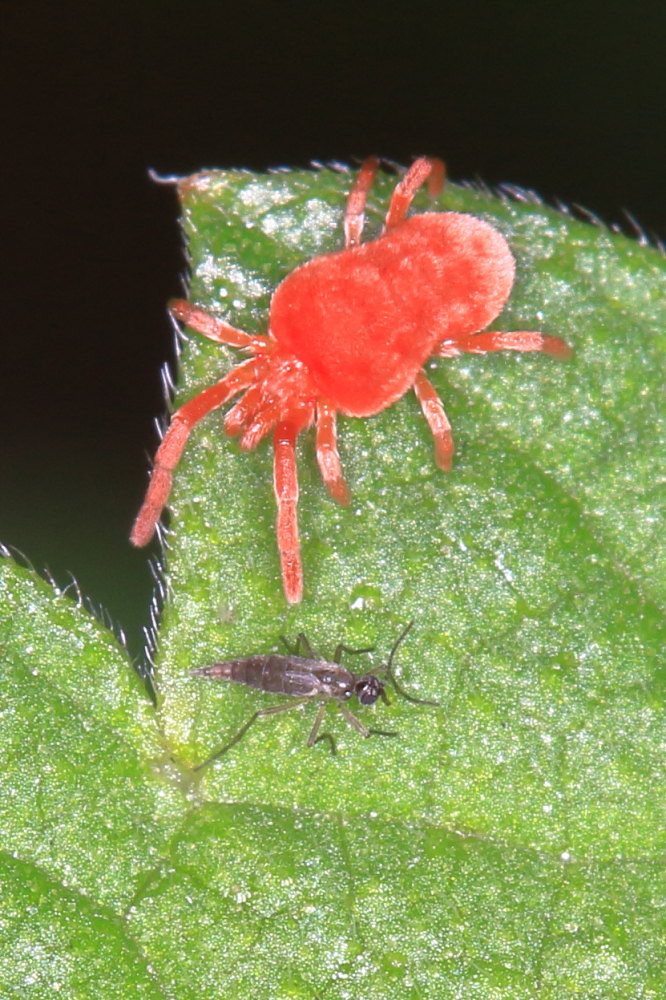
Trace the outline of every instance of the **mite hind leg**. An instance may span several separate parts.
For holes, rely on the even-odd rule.
[[[342,505],[348,505],[350,501],[350,494],[342,472],[341,464],[337,445],[336,422],[336,410],[325,402],[319,401],[317,405],[316,420],[316,456],[322,478],[332,498]]]
[[[454,451],[454,446],[450,423],[447,417],[442,403],[437,393],[422,370],[417,374],[414,384],[414,390],[421,407],[422,411],[434,438],[436,463],[442,470],[447,471],[451,470]]]
[[[379,159],[375,156],[371,156],[364,161],[358,173],[353,187],[348,197],[344,219],[345,247],[350,248],[360,244],[364,221],[364,215],[367,198],[379,166]]]
[[[464,353],[485,353],[502,350],[508,350],[526,352],[540,352],[548,354],[564,361],[573,355],[573,350],[562,338],[544,335],[536,331],[513,331],[507,332],[487,331],[456,338],[449,341],[444,341],[436,347],[434,353],[442,357],[454,357]]]
[[[428,193],[431,198],[435,198],[442,190],[445,180],[445,165],[441,159],[428,157],[421,157],[412,164],[400,182],[396,185],[391,198],[385,222],[385,230],[395,227],[403,221],[416,193],[423,183],[428,182]]]

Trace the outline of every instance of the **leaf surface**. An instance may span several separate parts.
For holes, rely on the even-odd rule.
[[[536,329],[568,339],[577,353],[570,363],[508,353],[436,361],[429,372],[451,419],[457,451],[451,474],[437,470],[427,429],[412,394],[371,420],[339,419],[340,456],[354,499],[349,509],[335,506],[318,478],[312,432],[301,436],[298,453],[305,600],[288,609],[280,585],[270,442],[243,454],[212,413],[194,431],[176,476],[166,558],[166,599],[157,651],[159,705],[154,714],[123,654],[95,620],[22,570],[5,565],[1,640],[9,666],[2,687],[6,756],[0,799],[8,941],[20,942],[1,968],[7,996],[51,997],[58,976],[72,996],[211,997],[383,998],[658,998],[666,975],[664,704],[664,508],[666,304],[664,259],[656,250],[546,208],[450,185],[437,207],[484,216],[508,237],[518,263],[516,287],[496,329]],[[200,174],[179,185],[192,266],[191,300],[244,330],[265,333],[271,291],[299,262],[342,245],[342,213],[350,176],[325,170],[258,177],[242,172]],[[343,661],[358,674],[382,664],[405,623],[414,620],[395,665],[403,687],[440,707],[413,705],[399,698],[357,712],[366,726],[398,735],[360,739],[331,704],[323,729],[335,739],[306,748],[314,706],[259,720],[234,748],[196,776],[190,769],[233,736],[254,711],[281,699],[191,676],[190,669],[224,658],[281,650],[280,637],[304,633],[323,656],[340,643],[377,650]],[[184,342],[177,405],[223,376],[240,355],[190,332]],[[394,179],[383,175],[371,198],[367,237],[377,234]],[[72,939],[80,942],[79,961],[64,962]]]

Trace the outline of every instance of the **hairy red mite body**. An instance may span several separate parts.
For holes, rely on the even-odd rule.
[[[349,416],[363,417],[378,413],[400,397],[413,385],[416,374],[438,343],[458,334],[462,316],[472,329],[482,329],[499,313],[512,288],[515,264],[503,236],[482,220],[457,213],[428,213],[413,217],[366,245],[317,258],[294,270],[276,290],[271,306],[271,331],[281,348],[298,357],[306,367],[318,395],[335,403],[336,409]],[[470,301],[470,286],[478,291],[474,301]]]
[[[418,187],[427,182],[431,196],[438,194],[444,182],[444,165],[439,159],[417,159],[393,191],[382,234],[372,242],[360,245],[366,200],[379,164],[374,156],[363,164],[348,199],[344,221],[345,249],[313,259],[295,270],[277,287],[271,303],[268,335],[249,335],[179,299],[170,304],[173,315],[211,340],[244,349],[251,357],[176,411],[157,453],[147,494],[132,531],[131,540],[137,546],[150,541],[170,491],[173,473],[192,428],[205,416],[239,393],[243,396],[225,416],[225,432],[240,436],[241,448],[252,449],[272,429],[274,433],[274,486],[278,509],[277,536],[285,595],[290,604],[300,602],[303,588],[297,520],[298,485],[294,451],[297,435],[316,421],[316,454],[322,477],[333,498],[342,504],[350,502],[337,451],[336,412],[363,418],[384,410],[413,387],[434,438],[437,465],[450,470],[454,449],[450,426],[441,402],[421,367],[431,355],[444,357],[501,350],[540,351],[565,359],[572,351],[563,340],[532,331],[481,332],[501,311],[512,289],[515,265],[507,241],[492,226],[473,216],[456,213],[428,213],[405,218]]]

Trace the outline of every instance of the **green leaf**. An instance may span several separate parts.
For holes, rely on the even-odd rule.
[[[163,857],[183,810],[182,795],[164,773],[166,757],[151,705],[128,659],[113,637],[90,614],[26,570],[3,558],[0,562],[0,614],[2,753],[0,786],[0,993],[3,997],[94,997],[102,987],[106,998],[162,996],[123,918],[157,860]]]
[[[522,998],[659,998],[666,973],[664,695],[664,505],[666,304],[663,256],[655,250],[528,201],[497,200],[484,192],[448,186],[438,207],[480,214],[507,235],[518,262],[517,286],[496,329],[536,329],[566,338],[577,350],[573,362],[510,354],[437,361],[429,372],[451,418],[457,450],[451,474],[436,470],[428,430],[411,393],[374,419],[339,421],[340,452],[354,502],[346,510],[332,503],[318,477],[312,432],[301,436],[298,455],[305,600],[288,609],[282,593],[275,537],[271,443],[242,454],[213,413],[194,431],[176,475],[166,566],[167,595],[157,649],[158,710],[155,716],[121,650],[92,618],[22,570],[5,566],[1,644],[10,664],[2,688],[6,760],[0,793],[5,868],[0,981],[9,997],[72,996],[315,998]],[[325,170],[258,177],[242,172],[200,174],[179,185],[192,264],[191,300],[247,331],[265,333],[271,290],[298,262],[339,247],[348,175]],[[324,727],[336,740],[306,748],[313,708],[260,719],[229,753],[196,775],[189,769],[231,738],[256,710],[281,699],[191,676],[190,669],[223,658],[273,650],[303,630],[319,653],[330,655],[338,643],[377,650],[344,661],[358,673],[383,662],[406,621],[415,624],[398,653],[396,673],[406,690],[441,706],[416,706],[399,698],[357,711],[365,725],[398,735],[363,740],[331,705]],[[192,333],[185,339],[177,405],[220,378],[239,356]],[[377,233],[394,179],[384,176],[371,198],[367,238]]]

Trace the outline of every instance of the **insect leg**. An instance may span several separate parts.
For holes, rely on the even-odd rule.
[[[333,499],[344,505],[348,505],[350,501],[349,491],[343,475],[337,445],[335,409],[328,404],[320,401],[317,405],[316,450],[316,455],[322,478]]]
[[[340,643],[335,650],[333,661],[335,663],[340,663],[342,653],[344,652],[350,655],[358,655],[375,651],[375,647],[366,647],[358,649],[352,648]]]
[[[302,632],[297,635],[295,644],[290,644],[288,640],[283,636],[280,637],[283,644],[289,652],[295,655],[300,655],[303,651],[309,659],[320,660],[323,658],[314,651],[305,634]],[[373,652],[376,647],[366,647],[359,649],[351,648],[341,643],[336,647],[332,663],[340,664],[342,652],[344,652],[350,655],[359,655],[365,653]]]
[[[356,246],[360,243],[364,222],[364,212],[368,194],[379,166],[379,162],[377,156],[371,156],[365,160],[359,171],[347,201],[344,220],[345,245],[347,248]]]
[[[565,341],[558,337],[548,336],[532,331],[515,331],[509,332],[488,331],[461,337],[449,342],[444,341],[433,352],[442,357],[452,357],[464,353],[484,353],[500,350],[508,350],[546,353],[563,360],[570,358],[573,354],[573,350]]]
[[[390,229],[403,221],[417,191],[422,184],[428,181],[428,193],[433,199],[441,192],[445,179],[445,165],[439,158],[422,157],[415,161],[393,191],[385,222],[385,229]]]
[[[314,746],[317,741],[320,728],[326,712],[326,702],[322,702],[319,708],[307,741],[307,746],[310,747]]]
[[[288,602],[293,604],[301,602],[303,585],[300,555],[297,516],[297,506],[299,493],[294,449],[296,434],[293,425],[283,422],[277,425],[274,435],[274,489],[278,507],[277,520],[277,539],[281,562],[283,588]]]
[[[345,719],[362,737],[367,738],[370,736],[370,732],[360,721],[347,707],[339,701],[338,706]]]
[[[290,703],[277,705],[258,710],[254,713],[235,735],[232,739],[203,762],[193,768],[193,772],[198,772],[220,757],[240,741],[257,719],[263,716],[274,715],[291,710],[305,703],[310,699],[302,698]]]
[[[301,654],[301,651],[305,652],[306,656],[315,660],[320,658],[313,650],[305,634],[302,632],[297,635],[295,644],[292,646],[284,636],[280,637],[283,644],[290,653],[297,656]]]
[[[217,384],[204,390],[175,412],[164,437],[156,453],[152,475],[143,504],[134,523],[130,537],[133,545],[142,546],[150,541],[171,489],[174,468],[179,460],[189,435],[194,426],[211,411],[218,408],[255,379],[260,362],[252,359],[233,369]]]
[[[194,307],[187,300],[175,299],[169,303],[169,310],[173,316],[190,327],[213,341],[236,347],[248,347],[258,349],[265,348],[268,342],[266,338],[253,336],[229,325],[205,312]]]
[[[421,407],[422,411],[434,437],[436,464],[445,471],[450,471],[454,452],[454,447],[450,424],[444,410],[443,405],[433,386],[432,386],[422,369],[417,375],[414,384],[414,390]]]

